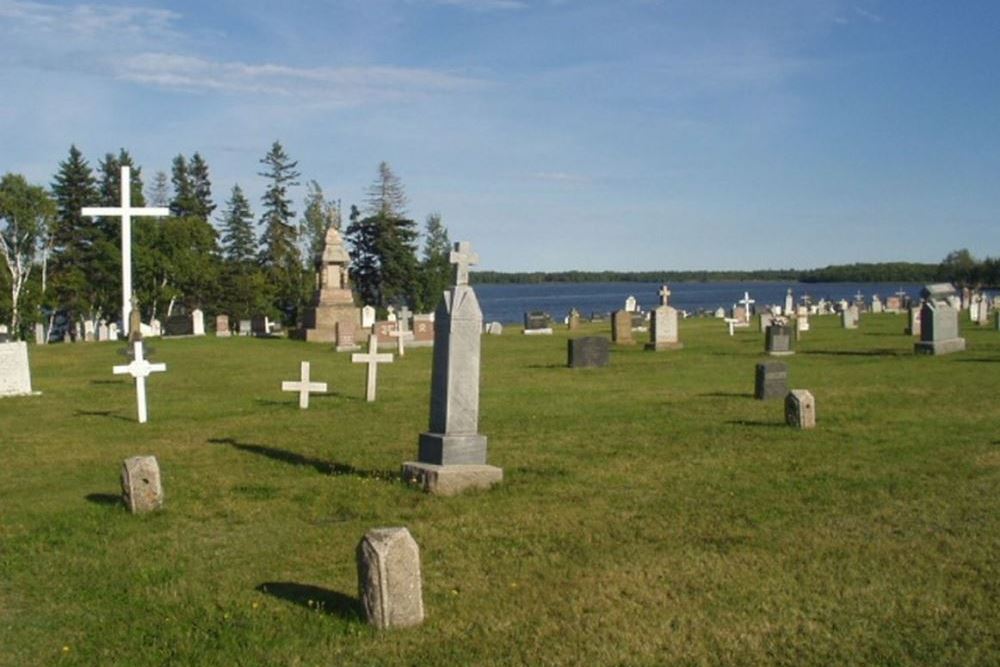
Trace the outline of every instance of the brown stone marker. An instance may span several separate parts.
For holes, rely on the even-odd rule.
[[[619,310],[614,312],[612,319],[612,340],[615,344],[626,345],[630,345],[634,344],[634,340],[632,336],[632,313],[624,310]]]
[[[121,473],[121,482],[123,494],[123,501],[129,511],[135,514],[153,511],[161,508],[163,504],[163,492],[158,464],[155,456],[137,456],[126,459],[123,463]]]
[[[421,624],[424,616],[420,567],[419,548],[406,527],[391,528],[377,528],[369,530],[359,544],[357,550],[357,559],[360,599],[369,623],[380,629],[409,627]]]

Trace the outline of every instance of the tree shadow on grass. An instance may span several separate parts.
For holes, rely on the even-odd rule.
[[[800,351],[800,353],[808,355],[855,356],[864,356],[868,357],[879,356],[901,356],[905,354],[909,355],[912,353],[893,349],[880,348],[880,349],[857,351],[833,350],[812,350]]]
[[[109,410],[99,411],[91,411],[77,410],[73,415],[77,417],[105,417],[111,419],[116,419],[131,422],[135,420],[115,413]]]
[[[751,420],[730,420],[725,423],[732,425],[741,426],[780,428],[785,428],[785,423],[775,422],[770,422]]]
[[[954,361],[965,363],[1000,363],[1000,358],[959,358]]]
[[[265,406],[279,406],[286,407],[291,406],[298,407],[297,392],[286,392],[289,398],[282,400],[258,398],[254,400],[258,405]],[[335,391],[330,391],[322,393],[316,393],[310,394],[310,402],[325,400],[336,398],[341,400],[356,401],[365,400],[357,396],[348,395]]]
[[[336,615],[348,620],[361,622],[364,618],[364,612],[360,600],[338,592],[311,585],[292,582],[265,582],[256,587],[257,591],[288,602],[301,606],[310,610],[332,615]]]
[[[222,444],[229,445],[237,449],[259,455],[291,465],[311,467],[319,473],[334,476],[343,476],[348,475],[361,478],[382,480],[393,483],[401,480],[401,472],[393,470],[363,470],[347,464],[313,458],[287,450],[264,445],[249,443],[241,443],[232,438],[214,438],[207,441],[212,444]]]
[[[85,495],[85,499],[96,504],[108,506],[123,506],[124,504],[120,495],[104,493],[93,493]]]
[[[90,380],[90,384],[95,385],[118,385],[127,383],[125,379],[108,379],[98,380]]]
[[[748,399],[753,398],[753,395],[748,393],[726,392],[709,392],[696,395],[702,397],[729,398],[743,398]]]
[[[528,365],[527,368],[532,369],[560,369],[569,367],[565,362],[560,364],[536,364]]]
[[[909,335],[904,333],[877,332],[876,332],[864,332],[863,335],[868,336],[876,336],[899,337],[909,337]]]

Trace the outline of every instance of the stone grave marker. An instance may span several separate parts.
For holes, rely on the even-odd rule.
[[[119,339],[120,329],[118,323],[113,322],[108,325],[108,330],[109,340],[116,341]]]
[[[281,385],[281,390],[285,392],[297,392],[299,395],[299,405],[300,409],[307,409],[309,405],[309,398],[311,393],[325,393],[327,390],[327,383],[313,382],[310,381],[310,362],[306,361],[302,361],[300,365],[300,379],[298,382],[290,381],[283,381]]]
[[[576,308],[572,308],[568,313],[567,322],[567,327],[569,331],[575,331],[579,329],[580,325],[580,313]]]
[[[231,336],[229,316],[225,314],[216,315],[215,324],[216,337],[229,337]]]
[[[123,501],[129,511],[134,514],[144,513],[160,509],[163,505],[164,497],[160,472],[157,460],[154,456],[136,456],[124,460],[121,469],[121,483],[123,495]]]
[[[98,323],[97,332],[97,338],[98,342],[104,342],[108,341],[110,337],[109,333],[109,329],[106,321],[102,320]]]
[[[195,308],[191,313],[192,327],[192,335],[197,336],[205,336],[204,312],[199,308]]]
[[[782,324],[774,323],[766,330],[765,339],[765,352],[772,356],[782,356],[794,354],[793,343],[793,335],[790,327],[786,324]]]
[[[46,344],[45,325],[39,322],[34,324],[34,331],[35,341],[36,345],[41,345]]]
[[[650,342],[645,345],[645,349],[656,351],[679,349],[684,345],[679,341],[678,318],[678,311],[667,304],[670,292],[667,286],[663,285],[659,293],[661,297],[661,304],[652,311],[650,321]]]
[[[252,333],[252,321],[248,319],[240,319],[239,324],[238,331],[240,336],[250,336]]]
[[[95,326],[94,321],[89,319],[84,321],[84,342],[94,342],[96,337]]]
[[[403,478],[422,486],[428,492],[441,495],[451,495],[469,488],[486,488],[503,480],[503,470],[487,464],[487,438],[478,433],[479,395],[482,315],[474,289],[468,285],[468,265],[479,260],[466,241],[457,244],[449,259],[456,267],[455,285],[439,304],[435,317],[435,339],[432,370],[429,430],[420,434],[418,444],[418,461],[403,463]]]
[[[194,331],[193,326],[193,321],[190,315],[186,314],[169,315],[164,324],[164,336],[183,336],[192,335]]]
[[[368,623],[380,629],[402,628],[418,625],[424,620],[419,548],[406,527],[394,528],[378,528],[369,530],[356,548],[359,588],[359,595]]]
[[[341,348],[337,341],[338,327],[341,323],[350,324],[356,328],[360,317],[359,309],[355,307],[354,298],[350,283],[349,271],[350,257],[345,247],[340,231],[336,225],[331,225],[325,232],[323,249],[313,258],[316,271],[316,288],[310,306],[304,310],[302,318],[302,334],[308,342],[336,343]]]
[[[630,345],[634,343],[632,335],[632,313],[626,310],[618,310],[613,314],[612,321],[612,340],[615,344],[624,345]]]
[[[135,341],[133,345],[132,361],[127,365],[113,366],[114,375],[130,374],[135,380],[137,403],[138,419],[139,423],[147,423],[147,409],[145,379],[153,372],[166,372],[166,365],[162,363],[151,364],[148,360],[143,358],[143,341]]]
[[[632,295],[629,295],[626,299],[624,306],[624,310],[631,313],[638,311],[638,306],[636,298]]]
[[[501,323],[496,321],[494,321],[486,324],[484,329],[486,334],[493,335],[502,335],[503,327]]]
[[[390,363],[394,360],[392,354],[384,353],[378,353],[378,341],[377,336],[373,334],[369,338],[369,351],[366,353],[356,353],[352,354],[352,363],[362,363],[367,364],[366,385],[366,402],[374,402],[376,398],[377,374],[377,368],[379,363]]]
[[[609,362],[610,346],[610,341],[603,337],[592,336],[567,340],[567,348],[568,358],[567,365],[571,368],[587,368],[607,366]]]
[[[773,320],[773,315],[770,313],[761,313],[759,316],[759,329],[760,333],[765,333],[768,327],[772,324]]]
[[[523,333],[527,335],[550,335],[553,333],[551,316],[547,313],[540,311],[533,311],[524,314],[524,329]]]
[[[413,314],[413,340],[409,343],[410,347],[433,347],[434,341],[434,329],[433,314]]]
[[[790,426],[801,429],[807,429],[814,428],[816,424],[816,408],[813,396],[808,390],[792,390],[786,395],[785,406],[785,413],[786,423]]]
[[[341,320],[336,323],[336,351],[340,352],[345,351],[354,351],[361,348],[356,341],[356,323],[345,320]]]
[[[785,397],[788,392],[788,365],[782,362],[771,361],[756,364],[754,397],[759,400],[768,400]]]
[[[362,313],[361,325],[363,329],[369,330],[375,323],[376,319],[376,311],[374,307],[370,305],[366,305],[361,309]]]
[[[251,331],[254,336],[261,337],[267,337],[271,335],[271,324],[268,317],[262,314],[252,316],[251,321]]]
[[[914,351],[919,354],[940,355],[966,350],[966,340],[959,336],[958,317],[958,310],[952,307],[948,299],[956,293],[951,283],[929,284],[920,292],[924,300],[921,310],[921,340],[914,345]]]
[[[794,312],[794,300],[792,288],[788,288],[785,298],[783,312],[787,316],[791,316]]]
[[[32,395],[30,368],[29,364],[27,344],[22,341],[19,342],[6,342],[0,343],[0,397]]]
[[[913,306],[908,309],[908,325],[904,333],[911,336],[920,336],[921,332],[921,306]]]
[[[858,329],[858,314],[856,306],[851,306],[841,312],[842,325],[844,329]]]
[[[735,335],[735,328],[739,322],[739,320],[735,318],[724,318],[724,321],[728,328],[728,335],[731,337]]]
[[[884,308],[883,303],[880,297],[877,294],[872,296],[871,307],[871,312],[874,314],[879,314],[883,312]]]

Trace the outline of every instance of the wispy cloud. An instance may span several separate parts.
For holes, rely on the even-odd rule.
[[[881,23],[884,21],[883,17],[873,12],[866,10],[863,8],[855,6],[854,10],[857,15],[867,20],[872,23]]]
[[[124,34],[132,36],[168,32],[181,15],[165,9],[128,6],[95,4],[67,5],[43,3],[20,0],[0,0],[0,18],[9,21],[8,28],[49,32],[70,33],[80,36],[112,38]]]
[[[326,67],[305,68],[276,64],[252,64],[241,62],[220,62],[193,56],[165,53],[143,53],[131,58],[110,63],[114,76],[120,80],[163,88],[193,92],[211,91],[233,93],[269,94],[337,105],[354,105],[376,100],[395,100],[418,96],[480,89],[489,84],[481,80],[431,69],[382,66]]]

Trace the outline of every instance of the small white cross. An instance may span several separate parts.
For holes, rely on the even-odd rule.
[[[283,381],[281,385],[282,391],[295,392],[299,392],[299,406],[302,410],[308,408],[310,393],[314,392],[318,393],[327,391],[327,383],[310,382],[310,362],[302,360],[300,368],[300,382],[287,381]]]
[[[121,217],[122,232],[121,237],[122,283],[122,327],[124,336],[129,334],[129,301],[132,295],[131,252],[131,216],[165,217],[170,215],[169,208],[157,207],[143,207],[135,208],[131,207],[130,166],[121,166],[120,207],[86,207],[80,210],[82,215],[93,216]]]
[[[133,345],[133,361],[127,365],[113,366],[113,374],[118,375],[128,374],[135,378],[136,393],[137,397],[138,419],[139,423],[147,423],[147,408],[146,403],[145,380],[152,372],[166,372],[166,365],[162,363],[152,364],[143,358],[143,346],[141,341],[135,341]]]
[[[661,298],[661,305],[668,305],[668,301],[669,297],[672,293],[671,292],[665,283],[661,288],[658,293]]]
[[[741,321],[734,318],[725,318],[724,320],[728,327],[730,336],[734,336],[735,330],[735,324]]]
[[[352,363],[363,363],[368,364],[366,380],[366,400],[374,403],[376,394],[377,370],[378,363],[390,363],[394,360],[392,354],[386,353],[378,354],[378,335],[373,331],[369,338],[369,353],[356,353],[352,354]]]
[[[471,245],[468,241],[455,242],[454,249],[450,254],[449,262],[456,265],[456,286],[463,285],[468,285],[469,266],[478,264],[479,260],[479,255],[471,250]]]
[[[397,326],[403,331],[409,331],[409,318],[411,317],[412,313],[405,304],[400,309],[398,313],[398,321]]]
[[[413,334],[412,332],[400,329],[392,330],[388,335],[391,337],[396,338],[397,342],[397,351],[400,356],[405,356],[405,341],[413,340]]]

